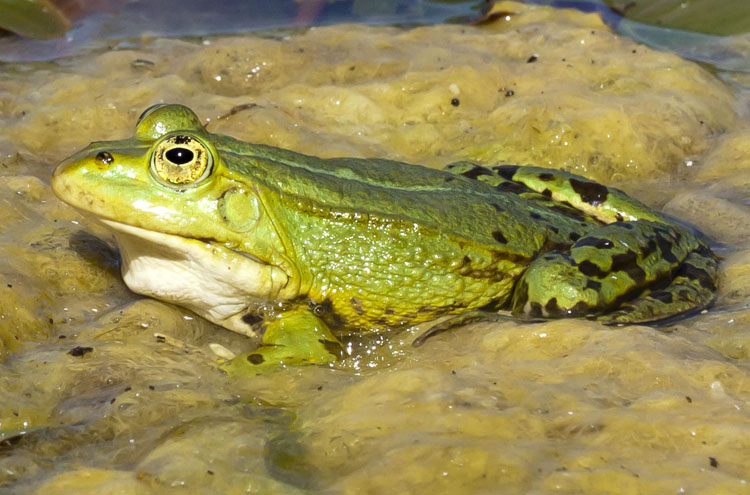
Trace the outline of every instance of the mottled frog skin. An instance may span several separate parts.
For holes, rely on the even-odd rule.
[[[124,281],[136,292],[179,304],[229,329],[250,335],[262,328],[264,346],[234,361],[234,368],[298,362],[329,362],[337,357],[339,345],[331,329],[378,329],[402,327],[448,315],[462,315],[506,309],[521,318],[589,317],[608,324],[656,321],[703,308],[711,302],[716,284],[717,260],[707,245],[695,234],[619,191],[575,175],[551,169],[502,165],[488,168],[461,161],[440,171],[388,160],[347,158],[323,159],[209,133],[190,109],[180,105],[154,105],[140,116],[133,139],[93,143],[58,166],[52,180],[55,193],[66,202],[97,217],[114,230],[123,258]]]

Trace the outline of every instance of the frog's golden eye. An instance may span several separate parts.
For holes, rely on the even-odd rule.
[[[151,159],[151,172],[163,184],[171,186],[188,186],[197,185],[210,174],[212,163],[211,153],[203,143],[194,137],[183,135],[172,135],[163,140],[156,146]]]

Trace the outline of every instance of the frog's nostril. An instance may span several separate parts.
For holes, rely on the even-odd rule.
[[[110,153],[106,151],[101,151],[103,152],[99,152],[96,156],[96,159],[107,165],[113,163],[114,159]]]

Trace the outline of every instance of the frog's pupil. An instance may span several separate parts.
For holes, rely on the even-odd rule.
[[[167,151],[165,155],[168,160],[173,163],[178,165],[182,165],[186,164],[190,162],[194,159],[194,153],[190,150],[186,148],[176,147],[178,148],[173,148]]]

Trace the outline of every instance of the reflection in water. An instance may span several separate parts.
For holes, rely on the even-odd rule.
[[[158,2],[110,0],[83,4],[76,2],[63,3],[60,7],[74,19],[73,28],[62,38],[44,41],[38,40],[24,40],[14,37],[0,39],[0,61],[18,61],[49,60],[78,53],[82,50],[102,46],[107,40],[132,40],[143,37],[191,37],[239,33],[262,30],[299,28],[314,25],[318,26],[349,22],[384,25],[408,25],[431,24],[467,18],[475,14],[484,2],[480,0],[449,1],[443,0],[342,0],[338,1],[316,0],[282,0],[270,2],[263,0],[233,0],[221,3],[220,9],[212,0],[166,0]]]
[[[192,37],[328,25],[348,22],[387,25],[418,25],[445,22],[463,22],[480,17],[480,11],[489,9],[488,3],[481,0],[452,1],[448,0],[339,0],[281,0],[276,2],[235,0],[224,2],[218,10],[214,1],[205,0],[168,0],[160,2],[112,0],[86,3],[63,1],[59,3],[60,10],[74,20],[73,27],[63,37],[50,40],[34,40],[0,36],[0,61],[41,61],[74,55],[84,50],[103,48],[114,40],[118,40],[118,48],[131,48],[139,45],[138,38],[167,37]],[[531,3],[596,13],[612,28],[642,43],[657,49],[672,51],[685,58],[714,66],[737,84],[747,84],[746,77],[736,77],[734,73],[750,73],[750,49],[741,37],[750,20],[746,1],[722,2],[722,9],[705,9],[705,2],[676,2],[667,0],[644,10],[640,4],[607,4],[601,0],[526,0]],[[727,22],[721,22],[733,8],[738,22],[731,24],[738,35],[720,36],[666,27],[662,19],[672,19],[669,12],[676,12],[677,24],[725,32]],[[650,12],[656,25],[648,24]],[[635,15],[637,21],[625,16]],[[712,12],[717,19],[711,20]]]

